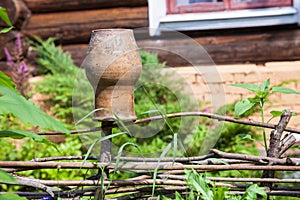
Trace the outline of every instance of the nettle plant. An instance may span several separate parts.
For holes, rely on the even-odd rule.
[[[269,96],[275,93],[290,94],[300,94],[300,92],[298,92],[290,88],[285,88],[277,86],[270,86],[270,79],[267,79],[267,80],[263,82],[259,85],[253,84],[229,84],[232,86],[243,88],[248,90],[254,93],[255,95],[256,96],[252,97],[238,101],[235,105],[234,112],[235,110],[235,116],[243,116],[246,112],[250,111],[254,111],[257,108],[259,108],[261,115],[261,122],[264,123],[265,121],[265,104],[268,100]],[[272,119],[281,115],[285,110],[281,111],[274,110],[269,113],[273,116],[272,117],[268,122]],[[263,129],[263,134],[265,150],[267,153],[267,146],[265,129]]]

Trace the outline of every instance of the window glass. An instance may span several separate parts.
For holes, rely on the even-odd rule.
[[[292,6],[292,0],[167,0],[168,4],[168,9],[167,13],[169,14],[182,13],[187,13],[208,12],[212,12],[230,10],[248,9],[263,8],[273,7]]]

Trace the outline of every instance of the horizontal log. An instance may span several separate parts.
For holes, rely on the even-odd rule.
[[[62,46],[63,50],[66,51],[70,52],[72,58],[74,62],[74,64],[80,67],[85,57],[87,52],[88,46],[87,44],[77,44],[73,45],[66,45]]]
[[[88,43],[92,29],[107,28],[131,28],[144,27],[148,26],[147,7],[137,7],[135,8],[120,8],[97,10],[76,11],[72,12],[56,13],[36,14],[31,17],[27,26],[25,27],[24,32],[28,35],[38,35],[42,37],[42,38],[55,37],[59,38],[59,42],[64,43]]]
[[[122,7],[130,7],[143,6],[147,6],[147,0],[132,0],[128,1],[120,0],[58,0],[24,0],[28,7],[33,13],[50,12],[65,11],[76,10],[97,9],[101,8]]]
[[[208,53],[216,64],[248,63],[261,63],[275,61],[291,61],[300,59],[300,43],[298,38],[300,38],[300,29],[289,29],[287,30],[274,30],[254,33],[244,34],[209,36],[194,37],[193,40],[202,46]],[[179,52],[188,52],[190,59],[197,63],[201,63],[201,55],[198,55],[196,51],[195,52],[190,48],[193,48],[190,40],[186,39],[160,39],[158,43],[154,38],[142,38],[136,37],[139,48],[149,47],[150,51],[158,53],[159,57],[161,61],[166,61],[169,66],[180,66],[191,65],[179,55],[174,55],[174,49],[179,49]],[[65,45],[64,49],[70,51],[72,56],[75,60],[76,65],[80,65],[86,54],[87,46],[87,42],[86,44],[76,45]],[[159,49],[168,49],[168,51],[162,51]],[[204,57],[209,60],[205,55]]]

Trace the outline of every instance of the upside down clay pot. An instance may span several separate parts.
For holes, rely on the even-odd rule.
[[[94,88],[95,96],[95,109],[100,109],[94,113],[94,120],[101,121],[116,121],[116,114],[122,121],[135,120],[136,118],[134,107],[134,85],[137,81],[140,75],[142,67],[141,60],[132,30],[126,29],[99,29],[94,31],[93,29],[87,54],[83,64],[88,79]]]

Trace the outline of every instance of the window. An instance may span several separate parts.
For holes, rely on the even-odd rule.
[[[260,8],[275,7],[292,6],[292,0],[167,0],[167,13],[169,14],[180,13],[189,13],[202,12],[221,11],[228,10],[243,9]]]
[[[300,0],[148,0],[149,10],[149,19],[150,35],[158,35],[162,29],[170,29],[182,31],[199,30],[219,29],[252,27],[265,26],[271,26],[289,24],[299,24],[300,18],[299,14],[300,8]]]
[[[182,13],[186,13],[205,12],[220,11],[224,11],[225,9],[225,5],[223,1],[211,0],[167,0],[167,14]]]

